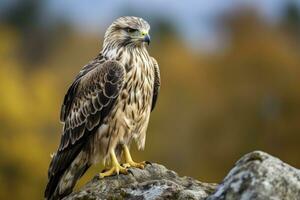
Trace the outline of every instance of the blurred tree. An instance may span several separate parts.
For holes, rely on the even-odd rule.
[[[294,41],[297,41],[296,45],[295,43],[294,43],[294,47],[299,49],[300,48],[298,44],[300,43],[300,9],[296,2],[290,1],[289,1],[284,8],[283,13],[282,22],[281,20],[282,27],[281,29],[287,33],[290,38],[293,38],[289,40],[292,44]]]
[[[1,21],[3,25],[16,29],[20,34],[21,41],[16,51],[18,57],[22,62],[23,66],[28,69],[32,69],[39,66],[53,49],[53,45],[59,40],[59,38],[69,34],[70,30],[69,25],[62,20],[58,20],[56,23],[51,25],[53,27],[47,27],[42,20],[43,8],[44,1],[28,0],[20,0],[11,4],[3,11]]]
[[[291,39],[294,43],[286,43],[285,35],[275,27],[268,24],[260,18],[256,11],[246,8],[230,14],[226,15],[221,18],[223,24],[230,34],[230,44],[219,57],[212,56],[213,65],[208,72],[211,75],[209,84],[211,92],[216,93],[214,104],[216,106],[214,119],[207,117],[208,123],[202,127],[210,126],[206,134],[208,134],[206,139],[210,141],[216,146],[222,145],[224,148],[218,148],[211,152],[212,157],[218,157],[218,154],[231,156],[224,160],[222,165],[215,165],[211,167],[223,166],[214,171],[221,171],[222,167],[231,165],[233,156],[236,152],[245,153],[258,148],[279,156],[284,160],[293,162],[296,166],[300,164],[300,159],[293,160],[298,154],[296,144],[299,138],[300,125],[294,121],[299,118],[300,96],[297,87],[299,80],[296,74],[300,74],[299,64],[299,52],[294,51],[295,40]],[[219,136],[210,135],[212,131]],[[221,140],[223,144],[218,144]]]
[[[8,6],[3,12],[1,21],[2,21],[6,24],[8,24],[19,29],[19,31],[25,32],[27,30],[37,25],[39,21],[39,12],[41,4],[41,1],[31,0],[25,0],[21,1],[19,0]]]
[[[299,31],[300,27],[300,10],[296,3],[297,2],[289,1],[285,7],[283,12],[283,16],[282,20],[284,24],[285,24],[291,29],[293,29]]]

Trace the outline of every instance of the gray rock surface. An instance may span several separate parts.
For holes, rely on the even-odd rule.
[[[167,169],[161,165],[153,163],[152,165],[147,165],[144,170],[132,168],[132,174],[108,177],[101,179],[97,176],[83,187],[80,191],[76,192],[63,199],[68,200],[74,199],[79,200],[119,200],[124,199],[145,200],[143,199],[152,200],[175,199],[185,200],[186,199],[195,199],[200,200],[204,199],[214,191],[217,185],[215,184],[203,183],[192,178],[188,177],[180,177],[173,171]]]
[[[244,156],[236,163],[234,168],[229,173],[218,187],[215,193],[206,200],[279,200],[300,200],[300,170],[296,169],[276,158],[266,153],[259,151],[255,151]]]
[[[148,165],[144,170],[136,169],[131,169],[133,174],[108,177],[100,180],[97,175],[79,191],[74,192],[63,200],[69,200],[73,199],[80,200],[125,199],[142,200],[147,199],[151,200],[174,199],[221,200],[300,200],[300,171],[284,163],[280,160],[266,153],[259,151],[255,151],[244,156],[236,163],[234,167],[218,187],[217,184],[200,182],[190,177],[180,177],[174,172],[165,168],[164,166],[157,164]]]

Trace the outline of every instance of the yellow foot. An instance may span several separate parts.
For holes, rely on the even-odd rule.
[[[109,170],[102,173],[99,173],[100,178],[102,178],[110,176],[117,174],[117,175],[121,173],[122,174],[128,174],[128,170],[126,168],[119,165],[116,165],[114,166],[110,169]]]
[[[128,174],[128,170],[124,167],[120,165],[116,157],[114,150],[113,149],[110,153],[112,165],[112,167],[108,170],[104,172],[99,174],[100,178],[105,178],[103,177],[111,176],[116,174],[118,175],[119,173],[124,174]]]
[[[123,164],[124,167],[126,168],[133,167],[137,168],[144,169],[147,164],[147,162],[146,161],[140,162],[138,163],[131,160],[132,161],[128,161],[128,162]]]

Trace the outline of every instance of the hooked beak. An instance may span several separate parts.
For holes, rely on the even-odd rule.
[[[147,33],[144,37],[143,41],[147,43],[149,45],[151,40],[150,39],[150,35],[148,34]]]

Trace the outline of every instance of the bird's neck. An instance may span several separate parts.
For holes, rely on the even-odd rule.
[[[121,46],[105,45],[107,46],[103,46],[103,50],[101,52],[102,55],[109,60],[122,60],[126,57],[130,58],[130,57],[134,56],[138,56],[143,55],[149,56],[148,52],[145,46],[146,45],[136,46]]]

